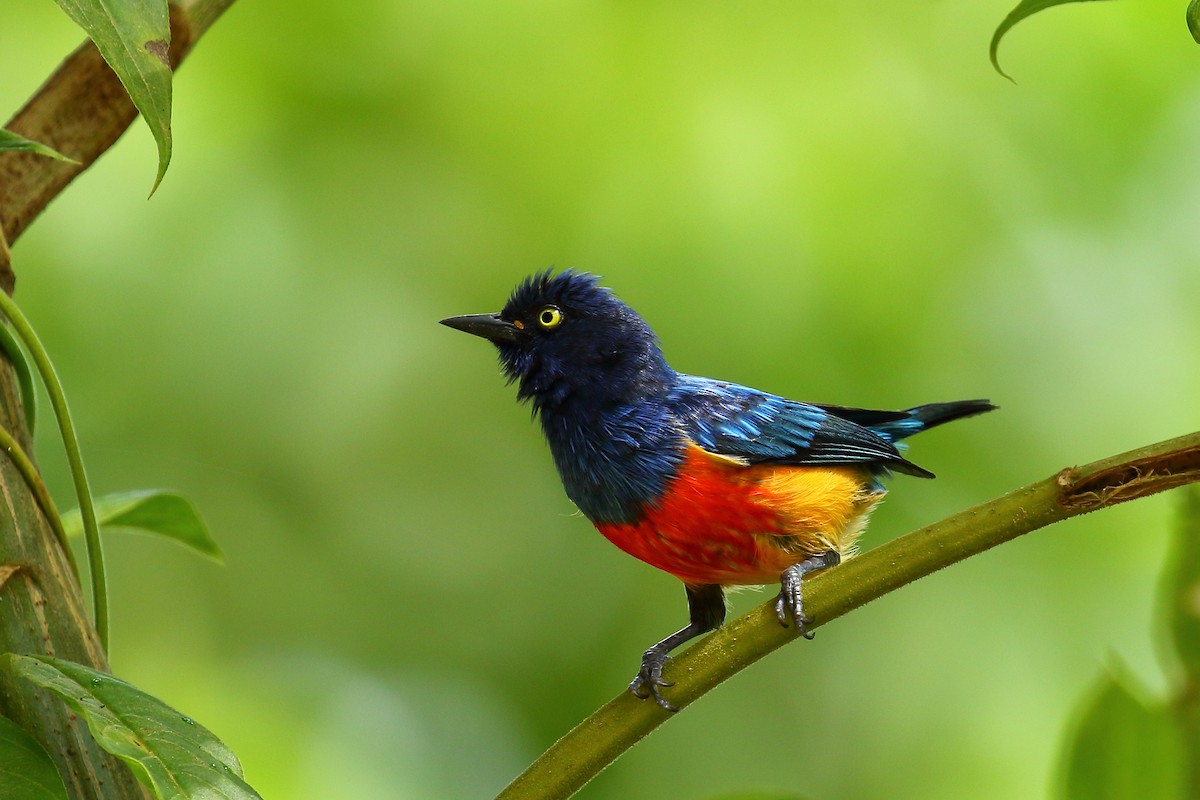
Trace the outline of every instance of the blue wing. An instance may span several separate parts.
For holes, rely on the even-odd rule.
[[[801,403],[735,384],[700,377],[681,374],[667,401],[690,438],[706,450],[756,463],[768,462],[801,465],[869,464],[922,477],[933,477],[931,473],[905,460],[887,436],[873,430],[866,425],[885,426],[907,418],[908,412],[873,411]]]

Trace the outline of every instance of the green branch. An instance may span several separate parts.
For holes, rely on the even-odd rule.
[[[42,511],[62,548],[73,571],[78,578],[78,568],[60,515],[35,465],[12,435],[4,428],[0,426],[0,447],[18,469]]]
[[[928,574],[1054,522],[1200,480],[1200,436],[1198,432],[1080,467],[1065,469],[1058,474],[905,535],[827,571],[817,573],[805,582],[805,610],[814,620],[811,630]],[[500,794],[497,800],[561,800],[572,795],[618,756],[675,714],[623,692],[561,738]],[[794,629],[779,626],[771,600],[733,621],[672,660],[664,677],[676,683],[669,691],[671,701],[682,708],[755,661],[796,638]]]
[[[32,327],[18,306],[6,292],[0,291],[0,311],[8,318],[17,334],[25,344],[43,380],[60,429],[82,517],[92,584],[94,616],[97,634],[104,652],[108,651],[108,597],[103,552],[95,512],[76,433],[62,386],[45,349]],[[43,511],[50,511],[43,505]],[[69,545],[65,550],[70,553]]]

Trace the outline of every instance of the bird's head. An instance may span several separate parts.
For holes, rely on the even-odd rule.
[[[447,326],[489,339],[497,347],[502,368],[510,382],[518,381],[520,399],[532,399],[535,411],[557,410],[574,403],[600,407],[612,402],[632,402],[669,384],[673,375],[662,356],[655,334],[639,315],[606,288],[600,286],[595,275],[568,270],[555,274],[548,270],[529,277],[517,286],[501,312],[453,317],[440,321]]]

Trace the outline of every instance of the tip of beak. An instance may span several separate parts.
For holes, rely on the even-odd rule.
[[[514,325],[501,319],[499,314],[476,314],[451,317],[440,320],[440,324],[499,343],[516,341],[518,330]]]

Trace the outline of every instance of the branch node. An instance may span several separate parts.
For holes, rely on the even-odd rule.
[[[1153,494],[1200,480],[1200,446],[1192,445],[1120,464],[1082,477],[1074,476],[1069,469],[1059,473],[1057,481],[1062,490],[1058,502],[1065,508],[1082,513]]]
[[[1078,479],[1079,471],[1079,467],[1069,467],[1063,469],[1055,475],[1055,480],[1056,484],[1064,489],[1070,486]]]

